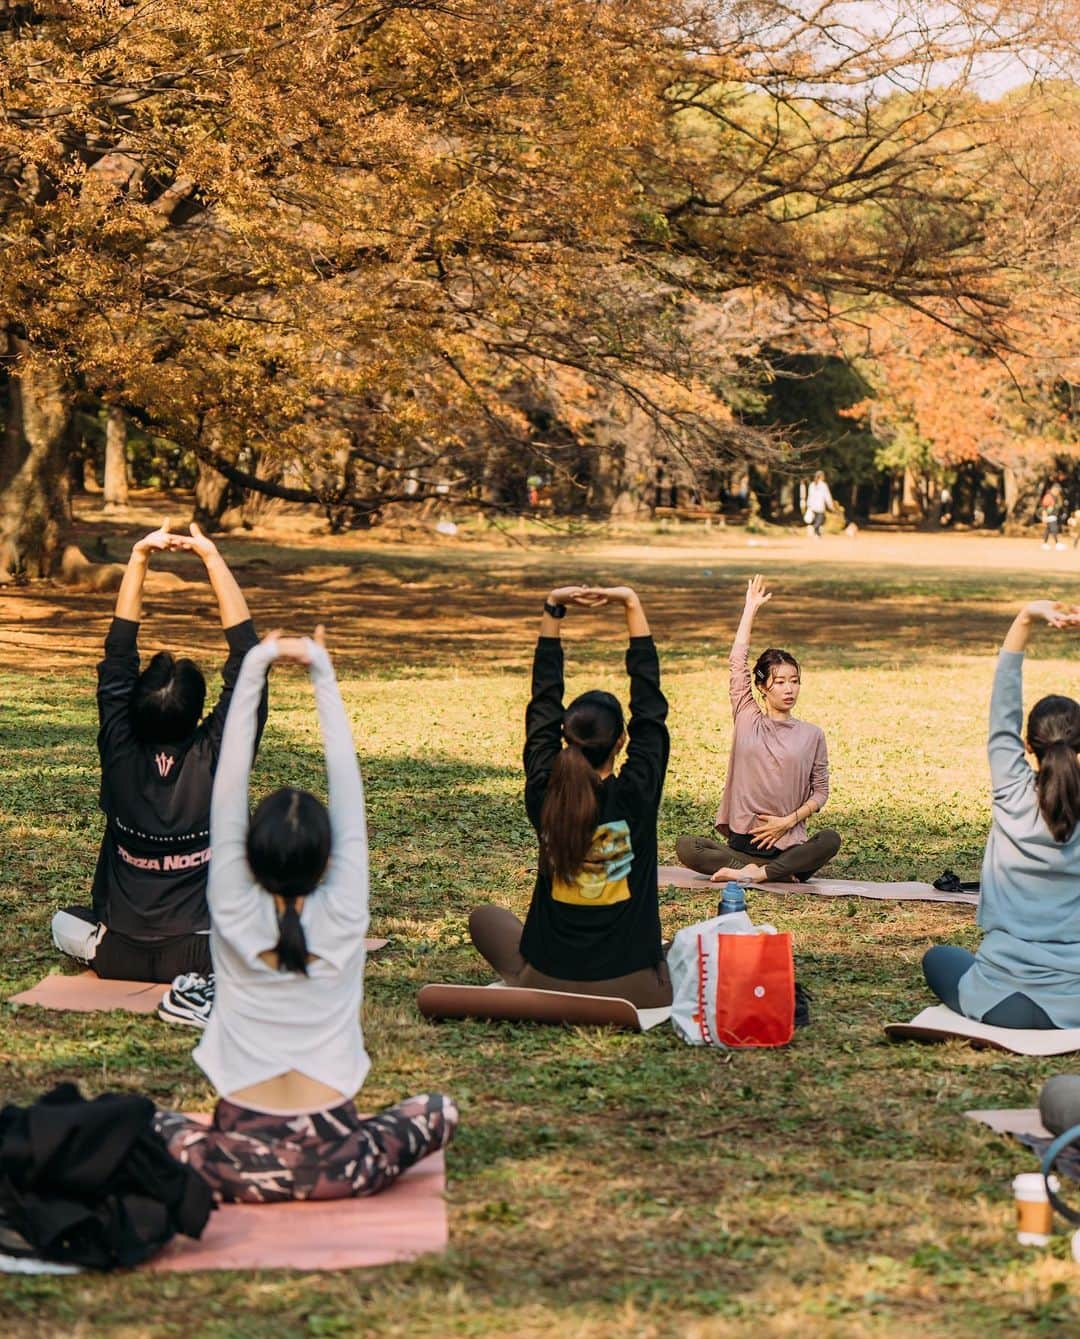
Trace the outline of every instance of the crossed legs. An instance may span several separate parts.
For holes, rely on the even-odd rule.
[[[469,931],[474,945],[506,985],[625,999],[638,1008],[666,1007],[672,1003],[672,988],[665,962],[654,968],[647,968],[616,978],[588,981],[573,981],[550,977],[532,967],[521,954],[520,945],[523,923],[508,909],[492,905],[475,907],[469,918]]]
[[[680,863],[696,872],[712,875],[723,869],[740,870],[755,864],[764,866],[766,881],[782,881],[808,878],[831,860],[838,853],[841,843],[840,835],[831,829],[821,829],[805,842],[781,851],[749,854],[737,850],[717,838],[685,837],[677,840],[676,849]]]

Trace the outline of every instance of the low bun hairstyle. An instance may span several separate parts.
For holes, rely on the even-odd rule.
[[[769,648],[762,652],[755,663],[752,673],[753,682],[760,692],[764,692],[771,676],[780,665],[787,665],[793,667],[801,679],[801,670],[798,662],[794,656],[784,650],[776,648]]]
[[[325,873],[331,846],[330,821],[325,807],[313,794],[287,786],[265,797],[252,815],[247,834],[247,858],[253,876],[266,891],[285,900],[286,908],[278,917],[279,939],[275,948],[280,970],[307,974],[307,948],[296,901],[314,892]]]
[[[564,716],[562,729],[564,745],[553,764],[541,813],[541,859],[553,879],[568,884],[573,882],[582,869],[594,836],[598,814],[599,770],[611,756],[623,732],[624,720],[620,703],[611,693],[591,690],[571,702]]]
[[[1027,740],[1039,764],[1036,786],[1040,811],[1055,840],[1062,844],[1070,839],[1080,819],[1080,730],[1080,704],[1066,696],[1050,695],[1037,702],[1030,712],[1027,727]]]
[[[196,663],[188,658],[175,659],[169,651],[160,651],[154,655],[137,680],[133,694],[131,710],[134,730],[141,741],[150,744],[177,744],[193,734],[202,716],[206,690],[205,679]]]

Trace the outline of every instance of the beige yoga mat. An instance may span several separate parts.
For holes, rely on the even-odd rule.
[[[1042,1123],[1039,1110],[1035,1108],[1019,1108],[1017,1109],[997,1109],[971,1110],[964,1113],[967,1118],[985,1125],[996,1132],[1011,1135],[1029,1135],[1041,1138],[1052,1138],[1051,1134]]]
[[[168,987],[164,984],[99,978],[93,971],[87,971],[77,974],[51,973],[29,989],[9,997],[9,1003],[63,1011],[88,1012],[117,1010],[145,1014],[155,1013]],[[389,940],[376,938],[365,940],[367,953],[371,954],[386,946]]]
[[[938,1041],[954,1038],[964,1040],[976,1047],[991,1048],[1034,1057],[1048,1057],[1080,1051],[1080,1028],[1066,1029],[1031,1030],[996,1027],[964,1017],[943,1005],[937,1005],[924,1010],[908,1023],[892,1023],[885,1026],[885,1032],[890,1038],[898,1040]]]
[[[746,886],[776,893],[799,893],[833,898],[850,897],[889,901],[919,901],[964,904],[974,906],[978,905],[978,894],[971,892],[946,893],[933,888],[931,884],[914,881],[890,882],[813,878],[806,882],[765,882]],[[718,898],[721,885],[712,883],[708,877],[681,866],[661,866],[658,870],[658,886],[697,890],[714,890]]]
[[[646,1031],[670,1018],[671,1007],[639,1010],[626,999],[509,986],[494,982],[491,986],[447,984],[430,984],[421,988],[416,999],[421,1012],[428,1019],[474,1019],[486,1021],[515,1021],[578,1026],[608,1026],[635,1031]]]
[[[444,1154],[440,1150],[409,1169],[388,1189],[373,1196],[327,1201],[289,1202],[271,1205],[223,1205],[212,1214],[200,1241],[179,1236],[142,1268],[155,1272],[289,1269],[303,1272],[363,1268],[411,1260],[425,1254],[444,1251],[448,1244]]]

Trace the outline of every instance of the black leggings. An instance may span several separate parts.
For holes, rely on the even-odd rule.
[[[170,983],[178,976],[190,973],[210,975],[212,968],[208,934],[194,934],[157,941],[138,941],[108,930],[101,940],[91,966],[100,978]]]
[[[721,868],[742,868],[751,863],[765,865],[768,881],[806,880],[836,855],[841,845],[839,834],[830,829],[821,829],[804,842],[781,851],[757,848],[751,839],[739,834],[731,834],[728,843],[716,838],[685,837],[677,840],[676,851],[680,863],[696,872],[711,875]]]
[[[930,948],[923,957],[922,965],[926,981],[931,990],[947,1007],[960,1014],[964,1014],[959,1001],[959,984],[962,977],[975,964],[975,956],[968,950],[952,945],[940,945]],[[1041,1007],[1021,992],[1014,992],[987,1011],[979,1021],[994,1026],[1019,1029],[1051,1030],[1057,1027]]]

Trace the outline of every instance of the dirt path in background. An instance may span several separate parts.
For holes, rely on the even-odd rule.
[[[522,668],[542,597],[551,584],[571,579],[628,580],[642,591],[654,629],[668,655],[690,661],[723,652],[738,614],[746,576],[759,568],[778,589],[762,634],[833,663],[903,664],[922,657],[985,652],[1001,636],[1003,615],[1021,598],[1046,593],[1080,596],[1080,551],[1043,552],[1036,541],[972,536],[861,533],[853,539],[835,535],[815,544],[799,532],[753,536],[740,529],[607,535],[599,530],[578,538],[528,534],[520,543],[501,534],[424,543],[403,542],[391,531],[329,536],[307,518],[282,517],[270,528],[224,538],[220,544],[241,581],[259,626],[305,630],[324,620],[338,661],[351,672],[387,672],[453,667]],[[115,596],[42,582],[24,588],[0,588],[0,671],[64,672],[96,661]],[[215,604],[198,562],[172,555],[158,561],[146,584],[144,651],[168,644],[216,660],[221,648]],[[85,551],[108,561],[124,561],[132,541],[159,519],[167,503],[148,498],[122,523],[89,507],[80,519],[78,538]],[[623,639],[621,619],[603,614],[572,619],[572,637],[615,644]]]

